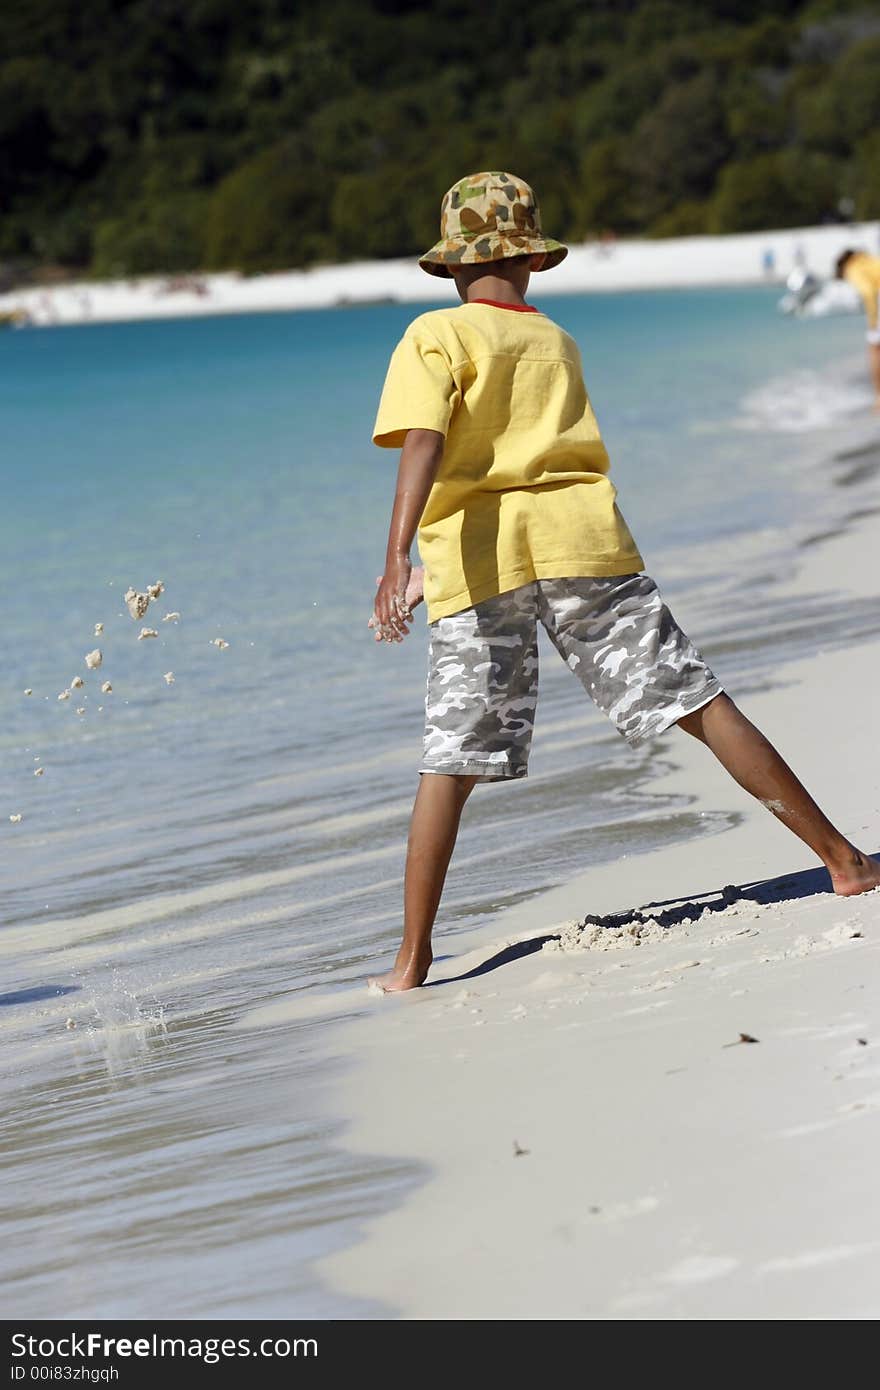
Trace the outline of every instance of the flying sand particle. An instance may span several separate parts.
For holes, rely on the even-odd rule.
[[[124,595],[124,600],[132,619],[137,620],[143,617],[147,610],[150,600],[148,594],[140,593],[133,588],[129,588]]]
[[[76,712],[77,715],[82,716],[86,714],[86,707],[77,707]]]
[[[100,667],[103,659],[102,653],[99,649],[95,649],[85,655],[85,663],[89,669],[96,669]]]
[[[94,626],[94,635],[99,636],[103,634],[104,630],[104,624],[101,622],[97,622]]]
[[[75,1029],[77,1025],[75,1020],[72,1018],[68,1018],[65,1023],[66,1029],[70,1030]]]
[[[157,638],[159,634],[156,629],[144,627],[141,630],[138,636],[138,642],[146,639]]]
[[[66,689],[60,693],[57,698],[60,702],[61,701],[69,700],[70,696],[70,691]]]
[[[221,650],[229,648],[229,643],[220,637],[211,640],[211,644]]]
[[[44,775],[44,768],[41,766],[34,769],[34,776],[40,777]]]
[[[70,684],[70,689],[77,689],[83,687],[84,683],[82,678],[78,675],[73,678]]]
[[[22,813],[17,813],[15,814],[10,814],[9,818],[10,822],[16,824],[22,821]]]
[[[108,680],[102,683],[101,688],[102,693],[106,694],[111,693],[113,688],[111,682]]]
[[[158,581],[153,584],[147,586],[147,593],[150,599],[157,599],[165,590],[164,582]]]
[[[173,671],[169,671],[163,674],[163,678],[167,685],[171,685],[175,683],[175,677]]]
[[[31,688],[26,688],[23,692],[25,696],[30,696],[33,692]]]
[[[173,622],[177,623],[180,619],[180,613],[176,611],[167,613],[162,620],[164,622],[162,623]]]

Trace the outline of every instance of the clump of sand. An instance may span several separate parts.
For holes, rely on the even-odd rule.
[[[663,926],[654,918],[644,918],[616,926],[573,922],[564,924],[560,929],[558,937],[544,943],[543,950],[549,952],[569,952],[623,950],[635,949],[645,944],[668,940],[671,936],[680,935],[672,928]]]
[[[124,601],[133,620],[139,620],[145,615],[150,602],[149,594],[136,591],[132,586],[124,594]]]
[[[134,621],[143,618],[151,602],[158,599],[165,591],[164,581],[158,580],[145,586],[145,591],[138,591],[131,585],[125,592],[124,599],[129,613]],[[68,686],[57,695],[58,702],[68,702],[74,692],[84,691],[85,682],[80,675],[75,675]],[[103,651],[99,648],[95,648],[84,655],[85,666],[90,670],[97,670],[103,664]],[[159,638],[159,633],[156,628],[144,626],[139,632],[138,641]],[[180,620],[181,615],[177,610],[166,613],[162,621],[176,623]],[[110,680],[104,680],[100,686],[101,694],[108,695],[114,691]],[[104,622],[96,621],[93,625],[94,636],[99,637],[105,632]],[[169,687],[175,683],[174,671],[167,671],[162,674],[165,682]],[[230,644],[221,638],[215,638],[212,644],[221,649],[227,648]],[[78,717],[85,717],[88,712],[86,704],[74,708]],[[41,765],[32,769],[35,777],[45,776],[45,768]],[[22,820],[22,815],[18,813],[9,817],[14,824]],[[30,686],[23,690],[24,696],[32,696],[34,692]],[[103,705],[98,705],[97,713],[103,712]],[[39,764],[39,757],[33,760]]]

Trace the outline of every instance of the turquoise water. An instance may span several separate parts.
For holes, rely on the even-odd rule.
[[[324,1099],[335,1066],[329,1023],[297,1024],[281,1053],[270,1036],[233,1031],[237,1015],[288,991],[347,986],[390,955],[398,928],[400,872],[420,741],[424,661],[423,619],[402,649],[374,645],[366,626],[393,488],[395,457],[369,445],[370,426],[388,354],[417,307],[386,307],[62,329],[0,335],[0,399],[3,421],[0,556],[5,654],[0,726],[3,1086],[11,1116],[0,1158],[7,1309],[33,1315],[364,1315],[315,1283],[308,1257],[356,1235],[358,1221],[418,1176],[396,1161],[354,1165]],[[775,314],[773,291],[760,289],[568,297],[545,306],[578,339],[624,510],[654,574],[726,683],[741,692],[772,678],[775,663],[840,630],[834,595],[774,608],[765,591],[796,562],[796,544],[845,510],[823,467],[867,402],[857,319],[794,323]],[[503,907],[593,863],[722,827],[650,792],[647,783],[672,741],[634,753],[589,709],[568,673],[548,657],[529,782],[476,795],[443,906],[443,948],[455,950],[455,933],[491,921]],[[161,578],[167,590],[138,625],[125,613],[121,594]],[[86,671],[82,655],[98,644],[105,655],[99,677]],[[78,672],[86,683],[67,703],[56,698]],[[849,633],[876,620],[849,610]],[[137,642],[143,624],[160,636]]]

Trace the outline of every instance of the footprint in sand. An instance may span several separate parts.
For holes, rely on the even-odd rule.
[[[668,978],[659,978],[648,984],[634,986],[630,992],[633,994],[638,994],[658,992],[673,988],[677,982]]]

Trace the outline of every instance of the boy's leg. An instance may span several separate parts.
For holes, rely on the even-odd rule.
[[[411,819],[405,877],[404,933],[394,966],[388,974],[370,980],[386,992],[409,990],[422,984],[432,963],[431,934],[457,835],[461,813],[478,777],[429,773],[422,775]]]
[[[725,694],[720,694],[708,704],[678,720],[679,727],[706,744],[739,784],[763,803],[775,816],[816,853],[828,869],[835,892],[842,895],[857,894],[880,886],[880,865],[852,845],[830,822],[773,746]]]
[[[462,809],[476,782],[512,780],[525,776],[537,697],[538,668],[536,586],[533,582],[431,623],[424,754],[421,766],[421,779],[410,826],[405,884],[404,936],[392,971],[371,981],[387,991],[407,990],[423,983],[431,963],[431,934],[456,838]]]

